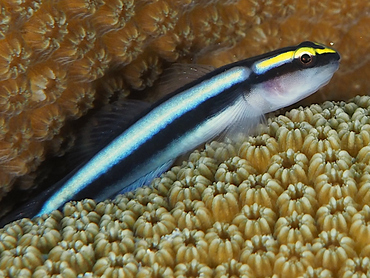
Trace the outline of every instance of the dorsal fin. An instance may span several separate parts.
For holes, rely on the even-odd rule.
[[[164,71],[159,79],[159,82],[155,90],[156,91],[155,96],[158,96],[160,98],[172,92],[197,79],[214,70],[215,68],[207,65],[191,64],[174,63]]]
[[[78,164],[90,158],[99,151],[112,140],[119,135],[130,126],[135,119],[144,111],[149,108],[151,104],[147,102],[136,100],[121,100],[107,105],[90,117],[85,125],[77,132],[76,139],[74,146],[66,155],[66,160],[74,164]]]

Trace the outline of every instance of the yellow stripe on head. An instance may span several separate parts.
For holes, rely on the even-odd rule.
[[[302,48],[298,48],[294,53],[294,58],[296,59],[300,59],[298,58],[302,56],[302,55],[306,53],[312,56],[315,56],[316,54],[316,50],[318,50],[310,47],[300,47]]]
[[[259,62],[256,62],[253,66],[253,71],[258,74],[262,74],[271,69],[282,65],[288,62],[291,62],[294,57],[294,51],[288,51],[277,55],[270,58],[265,59]]]
[[[318,54],[332,53],[336,53],[338,51],[335,51],[335,50],[324,45],[317,43],[313,43],[320,47],[321,48],[315,48],[315,52]]]
[[[316,53],[319,54],[333,53],[337,53],[336,52],[334,49],[328,48],[327,47],[323,49],[315,49]]]
[[[335,50],[321,44],[307,41],[302,43],[296,48],[290,47],[281,49],[279,53],[274,53],[271,57],[267,57],[255,62],[252,67],[252,70],[258,75],[262,75],[274,69],[282,66],[287,65],[293,62],[293,60],[297,60],[301,62],[304,67],[310,66],[314,64],[308,62],[313,61],[317,58],[315,56],[327,54],[337,53]]]

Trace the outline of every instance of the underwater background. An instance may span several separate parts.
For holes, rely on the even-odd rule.
[[[102,203],[87,200],[67,203],[62,212],[57,211],[34,220],[25,219],[9,224],[0,230],[0,277],[132,277],[273,277],[350,277],[363,274],[370,275],[370,184],[369,180],[370,102],[368,95],[370,87],[370,1],[309,1],[288,0],[278,1],[241,0],[237,1],[156,1],[112,0],[4,1],[0,3],[0,197],[3,201],[13,189],[27,190],[32,187],[37,167],[48,157],[63,155],[70,135],[62,132],[66,125],[86,114],[88,110],[129,96],[152,101],[158,98],[155,86],[160,74],[173,62],[197,63],[218,66],[306,40],[312,40],[335,48],[342,56],[340,68],[327,86],[300,104],[319,103],[305,108],[298,108],[270,120],[260,133],[237,144],[212,142],[205,149],[192,152],[189,159],[154,181],[151,188],[144,188]]]

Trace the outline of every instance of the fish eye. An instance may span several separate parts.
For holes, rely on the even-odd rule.
[[[300,54],[299,60],[302,65],[306,67],[312,65],[314,61],[314,56],[310,53],[306,52],[301,55]]]

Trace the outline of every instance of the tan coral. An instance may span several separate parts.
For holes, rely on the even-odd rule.
[[[267,134],[263,134],[262,136],[258,136],[254,138],[252,137],[246,142],[241,145],[239,151],[239,156],[249,162],[251,166],[255,169],[260,173],[264,172],[266,170],[265,168],[272,156],[279,152],[279,146],[275,138],[270,136]]]
[[[267,171],[272,177],[281,181],[283,188],[286,188],[289,184],[294,183],[301,182],[306,184],[308,181],[307,172],[308,164],[308,160],[307,156],[302,153],[298,151],[296,152],[290,148],[285,151],[275,155],[272,157]]]
[[[280,183],[277,179],[274,179],[267,173],[264,174],[256,175],[249,175],[248,178],[241,183],[238,188],[239,192],[239,199],[241,206],[247,205],[251,206],[255,203],[262,206],[275,210],[276,208],[278,196],[284,191]]]
[[[110,225],[105,229],[103,229],[95,236],[94,241],[95,256],[97,259],[108,256],[109,252],[113,252],[116,254],[123,254],[133,252],[135,248],[134,245],[135,245],[132,231],[128,230],[121,230],[121,228],[117,221],[110,223],[114,225]]]
[[[353,157],[349,155],[347,151],[341,150],[336,150],[329,148],[325,151],[321,151],[316,153],[312,156],[308,170],[308,175],[313,178],[325,173],[330,173],[331,169],[338,170],[344,170],[349,169],[354,159]]]
[[[275,231],[274,235],[280,243],[285,244],[295,244],[297,241],[303,244],[310,243],[316,238],[317,234],[317,229],[314,218],[308,214],[298,214],[295,210],[291,215],[279,218],[276,222],[275,227]]]
[[[89,212],[87,210],[83,209],[83,205],[79,207],[80,206],[76,205],[77,211],[70,215],[69,216],[68,211],[69,206],[67,205],[64,210],[65,210],[66,217],[62,219],[61,224],[61,231],[62,239],[70,242],[74,242],[81,241],[86,244],[94,242],[94,238],[97,234],[99,230],[98,224],[100,217],[95,211]]]
[[[151,277],[172,277],[173,275],[173,270],[169,267],[162,266],[157,263],[155,263],[151,266],[145,266],[140,268],[136,276],[136,277],[140,278]]]
[[[312,129],[304,140],[301,151],[306,154],[309,159],[315,154],[324,152],[328,150],[335,150],[339,149],[340,145],[340,139],[337,132],[328,126],[319,126],[314,129]]]
[[[33,225],[31,229],[18,240],[18,245],[20,246],[24,246],[31,245],[36,247],[43,253],[48,253],[52,248],[54,246],[58,243],[57,242],[61,241],[61,236],[60,232],[56,229],[51,229],[46,226],[41,227],[40,229],[37,225]],[[6,241],[6,238],[4,238],[4,241]]]
[[[353,215],[352,220],[352,222],[350,228],[350,235],[354,238],[357,245],[361,248],[366,246],[370,244],[370,227],[369,223],[370,211],[370,207],[366,204],[360,211]]]
[[[50,277],[54,274],[69,277],[93,277],[107,275],[147,277],[151,275],[164,276],[209,275],[213,276],[231,274],[252,277],[347,277],[367,272],[370,255],[369,230],[368,182],[370,166],[370,148],[366,146],[356,149],[349,153],[346,141],[341,141],[337,150],[330,148],[322,152],[314,153],[309,161],[308,155],[292,149],[283,150],[279,144],[279,151],[261,169],[269,169],[268,173],[251,173],[237,186],[217,179],[223,175],[217,174],[217,169],[229,169],[225,173],[249,163],[238,157],[238,150],[248,153],[247,144],[254,141],[253,136],[236,143],[208,143],[204,150],[196,150],[180,166],[176,166],[153,181],[152,187],[144,187],[98,204],[92,200],[74,201],[65,205],[62,211],[55,211],[32,220],[22,219],[0,229],[0,276]],[[357,97],[351,102],[327,102],[307,108],[299,108],[269,121],[269,126],[260,131],[277,142],[278,130],[284,127],[298,127],[298,122],[307,122],[301,127],[306,137],[311,133],[304,130],[309,125],[312,130],[325,125],[336,131],[345,123],[356,122],[365,127],[370,120],[367,114],[370,106],[370,96]],[[255,146],[250,147],[254,152]]]
[[[214,176],[218,166],[216,161],[212,158],[204,156],[205,157],[201,156],[199,159],[190,162],[190,166],[193,168],[194,166],[194,173],[198,175],[200,175],[210,180],[210,181],[214,181]],[[181,176],[181,171],[180,169],[179,175]]]
[[[328,269],[334,272],[338,271],[342,265],[348,258],[352,258],[356,256],[355,243],[353,239],[338,231],[333,229],[328,232],[324,231],[319,234],[317,238],[313,240],[312,250],[315,255],[315,260],[317,265]]]
[[[245,241],[240,257],[240,261],[250,266],[257,277],[268,276],[272,276],[273,272],[274,263],[278,252],[278,242],[270,235],[256,235],[249,240]]]
[[[173,209],[172,214],[174,217],[178,227],[182,230],[187,229],[198,229],[204,231],[212,227],[212,225],[214,218],[212,215],[212,210],[211,210],[205,206],[204,202],[194,200],[196,201],[186,200],[185,200],[177,203]]]
[[[194,170],[190,170],[187,174],[185,179],[183,179],[180,181],[175,181],[170,188],[169,193],[169,202],[173,208],[177,203],[185,200],[189,200],[193,201],[197,200],[201,200],[202,193],[211,182],[206,178],[200,175],[193,175]]]
[[[136,236],[144,238],[165,235],[170,233],[174,230],[176,226],[174,217],[164,208],[159,208],[151,211],[146,211],[138,218],[133,227],[134,233]]]
[[[357,153],[362,147],[367,146],[370,142],[370,124],[361,124],[361,122],[357,120],[347,123],[343,123],[338,126],[338,135],[342,142],[342,148],[348,151],[352,155]]]
[[[252,277],[250,278],[256,277],[253,272],[253,271],[249,265],[239,262],[232,258],[229,262],[219,265],[215,268],[215,272],[214,277],[223,277],[227,276],[232,277]]]
[[[44,265],[38,267],[35,271],[33,275],[33,277],[41,278],[42,277],[52,277],[55,275],[60,275],[64,277],[72,278],[76,277],[76,272],[69,266],[67,262],[63,261],[59,262],[53,262],[50,260],[46,260],[44,264]]]
[[[310,250],[308,246],[304,245],[299,241],[294,244],[282,245],[280,246],[279,253],[277,254],[274,266],[274,273],[282,277],[297,277],[303,274],[309,266],[315,266],[315,257],[311,250]]]
[[[199,262],[200,261],[198,261],[194,259],[189,263],[181,263],[177,264],[174,270],[174,273],[175,277],[183,278],[192,276],[195,277],[197,276],[202,277],[202,276],[207,277],[212,275],[213,274],[213,270],[208,266]]]
[[[103,276],[104,275],[109,277],[128,276],[134,276],[138,271],[138,264],[135,260],[133,255],[129,253],[124,255],[117,256],[114,252],[110,252],[108,256],[100,259],[96,262],[93,269],[92,269],[95,274],[99,276]]]
[[[53,262],[60,262],[65,261],[73,269],[78,273],[82,273],[87,271],[91,271],[93,266],[95,263],[95,257],[94,250],[91,244],[87,245],[80,240],[75,242],[71,242],[61,241],[58,246],[54,247],[49,254],[49,259]]]
[[[294,212],[301,214],[309,214],[314,216],[316,211],[318,207],[315,190],[311,187],[302,183],[303,182],[297,182],[299,183],[290,184],[286,190],[277,198],[276,205],[277,209],[279,212],[280,216],[286,216],[290,215]]]
[[[361,177],[360,181],[358,183],[358,192],[356,197],[356,201],[362,206],[363,206],[370,203],[370,174],[366,172],[364,172],[364,173]],[[370,150],[370,148],[366,146],[366,150]]]
[[[215,159],[218,162],[227,160],[229,158],[237,155],[237,149],[233,144],[226,142],[220,142],[214,141],[210,143],[205,145],[205,152],[207,157],[211,157]]]
[[[367,257],[364,258],[362,257],[358,258],[356,258],[347,260],[343,266],[341,268],[338,275],[342,275],[340,276],[346,278],[348,277],[361,276],[365,275],[366,276],[370,274],[370,259]]]
[[[232,258],[238,258],[240,254],[241,248],[244,240],[242,234],[239,230],[237,226],[216,222],[211,229],[209,229],[205,237],[205,239],[208,244],[208,253],[213,255],[209,257],[211,266],[216,266],[222,263],[228,262]]]
[[[356,197],[358,189],[354,177],[354,172],[347,170],[344,171],[332,169],[329,173],[320,175],[314,180],[314,186],[317,193],[317,197],[320,205],[325,204],[329,202],[331,196],[337,199],[344,198],[348,196],[353,199]]]
[[[306,122],[293,122],[289,119],[284,117],[285,116],[280,116],[270,127],[270,132],[272,135],[277,137],[277,141],[282,151],[285,151],[289,149],[296,151],[300,151],[303,147],[304,141],[310,130],[312,130],[312,126]]]
[[[208,209],[212,213],[214,221],[231,222],[235,215],[239,212],[239,208],[237,198],[238,191],[235,185],[222,182],[218,182],[214,184],[207,187],[204,191],[202,195],[202,200]]]
[[[8,269],[10,272],[12,267],[18,269],[26,268],[33,271],[39,266],[43,264],[44,260],[40,251],[36,247],[30,246],[18,246],[15,248],[10,250],[6,250],[1,253],[0,258],[0,269]]]
[[[203,231],[195,230],[190,230],[186,228],[181,232],[174,230],[173,241],[174,249],[176,253],[176,261],[179,263],[190,263],[192,268],[194,267],[194,261],[201,263],[209,263],[208,250],[208,244],[205,240],[205,234]]]
[[[343,233],[348,232],[351,226],[353,221],[353,217],[357,212],[356,205],[352,198],[347,197],[336,200],[334,197],[331,197],[328,204],[322,206],[318,209],[316,214],[317,224],[321,231],[330,231],[331,229],[335,229]]]
[[[252,237],[252,235],[257,235],[272,234],[274,224],[276,220],[276,213],[272,209],[268,208],[262,206],[257,204],[254,204],[250,206],[246,205],[242,208],[241,213],[237,215],[234,219],[232,223],[238,226],[241,232],[245,234],[243,235],[248,239]]]
[[[246,159],[242,159],[238,157],[232,157],[234,158],[230,159],[224,163],[220,164],[215,174],[216,181],[220,181],[226,183],[230,183],[239,186],[242,181],[246,179],[249,175],[250,173],[254,173],[255,169],[249,165],[249,164]]]
[[[322,268],[314,268],[311,266],[309,266],[304,273],[300,276],[297,277],[302,278],[332,278],[334,277],[332,272],[330,270]]]
[[[150,266],[156,263],[162,266],[167,266],[173,269],[175,265],[175,253],[172,247],[172,242],[165,237],[160,238],[162,239],[154,238],[143,239],[135,241],[135,248],[131,252],[133,252],[136,261],[141,262],[145,266]],[[129,253],[129,252],[123,252],[122,255]],[[116,254],[120,253],[114,252]]]

